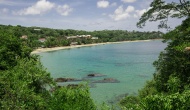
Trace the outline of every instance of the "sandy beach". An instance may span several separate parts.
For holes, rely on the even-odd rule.
[[[136,40],[134,41],[128,41],[114,42],[110,42],[100,43],[90,44],[80,45],[66,46],[59,47],[47,48],[39,48],[37,49],[32,52],[31,53],[31,54],[35,54],[44,52],[53,51],[65,49],[77,48],[84,47],[95,46],[100,45],[111,44],[118,43],[133,42],[149,41],[152,41],[150,40]]]

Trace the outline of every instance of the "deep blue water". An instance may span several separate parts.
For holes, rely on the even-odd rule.
[[[110,44],[88,47],[77,48],[64,50],[60,50],[51,52],[40,53],[41,59],[42,64],[44,65],[54,78],[63,77],[71,78],[84,79],[90,80],[89,84],[91,85],[90,91],[93,98],[96,102],[100,102],[104,101],[106,102],[113,99],[118,96],[126,93],[131,94],[136,94],[140,88],[142,88],[147,80],[150,80],[153,76],[155,69],[152,64],[157,59],[160,52],[163,51],[167,44],[162,43],[161,40],[155,40],[153,41],[127,42],[128,43]],[[120,83],[95,83],[91,84],[91,82],[104,79],[105,78],[112,78],[117,79]],[[89,73],[98,73],[107,76],[92,78],[86,78]],[[64,83],[61,85],[68,84],[69,83]],[[72,82],[75,83],[77,82]]]

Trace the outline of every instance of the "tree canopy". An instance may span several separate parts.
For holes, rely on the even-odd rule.
[[[159,28],[168,28],[167,23],[169,17],[178,18],[183,18],[184,19],[181,25],[177,26],[174,30],[168,32],[163,36],[164,40],[168,45],[163,52],[160,53],[159,59],[153,63],[156,68],[153,79],[147,82],[144,88],[140,89],[138,96],[129,96],[124,99],[120,102],[124,109],[132,109],[161,110],[159,109],[166,110],[172,110],[174,109],[179,110],[183,110],[190,109],[190,94],[189,96],[190,88],[190,77],[189,73],[190,69],[190,48],[189,50],[190,44],[190,1],[183,0],[179,0],[179,2],[173,2],[169,3],[163,0],[155,0],[150,4],[151,8],[146,12],[142,15],[137,25],[139,27],[143,27],[147,21],[160,21]]]
[[[137,27],[142,27],[140,28],[144,27],[146,22],[149,21],[160,21],[159,28],[169,28],[168,24],[167,26],[167,22],[170,16],[172,18],[176,18],[189,17],[190,15],[190,1],[188,0],[178,0],[178,3],[177,0],[175,2],[171,2],[169,3],[165,1],[167,0],[153,0],[153,1],[150,5],[150,9],[142,15],[138,23],[137,22]]]
[[[111,30],[91,31],[75,30],[69,29],[65,30],[59,29],[54,29],[38,27],[33,27],[15,26],[7,25],[9,26],[4,25],[0,25],[0,31],[2,31],[4,33],[8,33],[15,36],[17,38],[19,38],[23,36],[24,38],[22,39],[28,47],[30,47],[33,49],[40,47],[52,47],[65,46],[69,46],[72,42],[76,42],[79,44],[77,45],[86,44],[98,43],[107,42],[128,41],[135,40],[141,40],[154,39],[158,39],[162,37],[163,33],[158,31],[159,32],[154,31],[150,32],[130,31],[122,30]],[[79,35],[90,35],[93,37],[97,38],[99,39],[83,38],[71,39],[67,39],[68,36],[75,36]],[[40,39],[44,40],[45,41],[40,41]]]
[[[63,109],[70,110],[68,109],[75,110],[95,110],[96,107],[93,101],[90,97],[90,94],[87,86],[82,86],[81,88],[63,87],[59,87],[53,80],[50,75],[43,67],[39,61],[39,57],[35,55],[30,54],[32,50],[26,43],[25,40],[23,41],[17,36],[10,32],[6,31],[0,31],[0,87],[0,109],[3,110],[58,110]],[[48,87],[49,88],[57,88],[53,91],[49,91]]]

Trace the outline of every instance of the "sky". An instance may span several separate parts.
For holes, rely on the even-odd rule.
[[[45,27],[57,29],[67,29],[84,30],[88,31],[101,30],[126,30],[131,31],[135,30],[140,31],[165,31],[157,28],[158,22],[147,23],[146,27],[142,29],[136,28],[136,24],[143,13],[149,9],[149,6],[152,0],[0,0],[0,24],[9,25],[20,25],[29,27],[34,26]],[[181,23],[181,20],[176,19],[172,19],[167,23],[173,28]],[[179,1],[177,0],[165,0],[168,1]]]

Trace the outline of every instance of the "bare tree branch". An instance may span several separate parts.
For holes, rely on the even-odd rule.
[[[148,21],[152,22],[150,21],[164,21],[166,22],[161,22],[160,28],[162,28],[163,25],[163,28],[168,27],[167,24],[168,17],[176,18],[189,17],[190,17],[190,1],[184,0],[179,0],[178,4],[177,2],[166,3],[166,0],[153,0],[153,1],[150,6],[152,7],[152,8],[143,14],[139,20],[139,22],[137,22],[137,27],[141,27],[140,28],[144,27],[146,22]]]
[[[186,7],[186,2],[187,1],[183,0],[184,1],[180,0],[181,5],[183,6],[186,11],[187,11],[188,15],[190,15],[190,13],[187,6]]]

